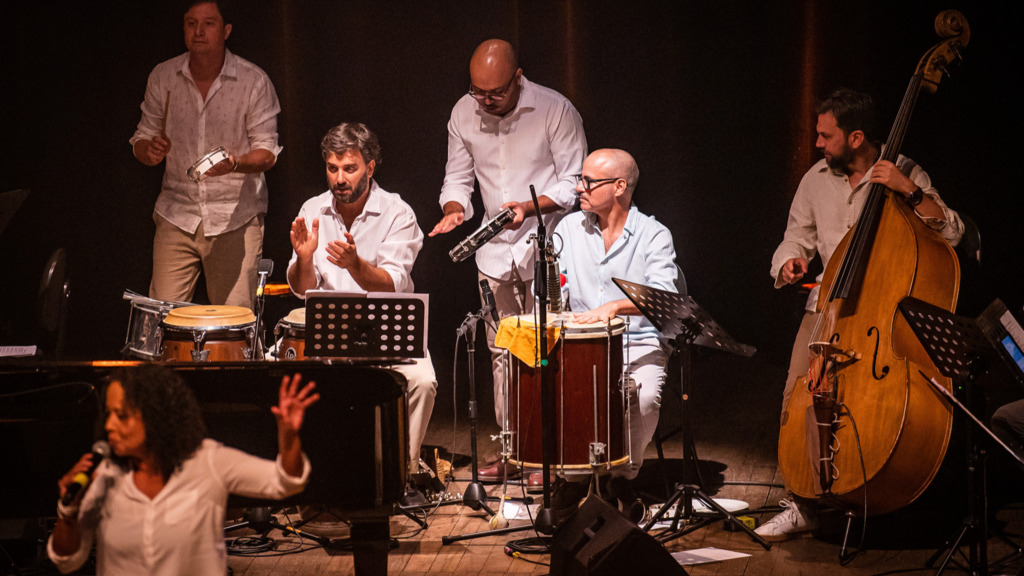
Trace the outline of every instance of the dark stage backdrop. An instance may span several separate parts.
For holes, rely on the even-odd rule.
[[[329,127],[345,120],[363,121],[380,135],[384,157],[377,181],[410,202],[426,232],[439,220],[438,196],[446,158],[446,123],[452,106],[468,87],[468,59],[483,39],[502,36],[518,47],[526,77],[567,94],[582,114],[590,148],[622,147],[635,155],[641,171],[637,205],[669,226],[692,295],[739,340],[756,346],[763,361],[785,366],[804,297],[795,290],[774,290],[768,272],[771,256],[784,231],[790,199],[801,175],[816,159],[812,102],[841,84],[876,94],[885,118],[891,120],[920,56],[936,41],[931,22],[948,1],[616,2],[568,1],[326,2],[238,2],[229,49],[263,67],[275,83],[283,109],[278,121],[283,153],[267,177],[270,193],[264,254],[277,263],[272,282],[282,282],[290,251],[287,229],[303,201],[326,187],[318,141]],[[137,123],[147,75],[156,63],[184,52],[181,6],[162,2],[53,2],[42,0],[8,5],[2,19],[2,162],[0,191],[27,188],[32,192],[0,236],[0,344],[30,343],[35,336],[38,283],[47,258],[56,248],[65,248],[72,287],[68,354],[75,358],[114,358],[123,343],[129,312],[122,290],[147,291],[151,269],[152,211],[163,168],[146,168],[133,158],[127,142]],[[1012,40],[1016,24],[993,4],[961,6],[974,32],[961,69],[918,103],[904,151],[927,169],[949,205],[974,218],[982,234],[983,266],[964,275],[960,312],[974,315],[996,295],[1022,315],[1021,194],[1014,182],[1020,116],[1017,93],[1006,85],[1020,68]],[[476,227],[478,219],[441,238],[427,238],[413,274],[417,290],[431,295],[430,345],[440,381],[439,411],[451,411],[453,373],[458,375],[460,407],[465,396],[465,368],[452,369],[456,326],[478,306],[473,262],[452,263],[446,253]],[[280,314],[301,304],[289,296],[268,305]],[[479,387],[486,403],[490,384]]]

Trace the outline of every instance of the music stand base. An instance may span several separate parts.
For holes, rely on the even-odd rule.
[[[680,537],[719,519],[727,520],[747,534],[752,540],[767,550],[771,550],[771,544],[739,520],[731,513],[703,492],[697,486],[688,484],[676,484],[676,491],[659,512],[641,529],[648,533],[655,525],[674,504],[677,506],[673,522],[669,530],[657,535],[656,539],[663,544]],[[716,513],[680,530],[679,525],[680,519],[689,522],[694,516],[692,504],[694,499],[698,500]]]

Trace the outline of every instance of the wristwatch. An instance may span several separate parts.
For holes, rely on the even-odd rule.
[[[909,206],[914,207],[920,204],[923,200],[924,195],[923,190],[918,186],[912,193],[905,197],[905,200]]]

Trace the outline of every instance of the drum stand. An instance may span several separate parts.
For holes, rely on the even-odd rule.
[[[957,533],[946,540],[925,565],[930,568],[945,550],[949,549],[936,572],[936,576],[943,573],[951,562],[973,575],[987,576],[989,572],[987,543],[988,533],[986,450],[975,437],[974,425],[984,432],[1024,467],[1024,460],[1010,448],[976,417],[970,407],[975,409],[983,402],[982,391],[975,383],[976,377],[998,362],[992,362],[994,345],[972,319],[957,316],[945,310],[913,298],[905,298],[898,306],[940,373],[953,381],[952,390],[964,390],[969,406],[965,406],[954,394],[924,373],[920,373],[936,390],[973,422],[964,426],[964,440],[967,453],[967,512]],[[966,567],[954,559],[966,537],[968,549]]]
[[[697,457],[691,431],[688,405],[693,396],[690,390],[690,345],[696,344],[749,357],[755,352],[754,348],[735,341],[702,309],[687,295],[670,292],[614,278],[615,283],[662,335],[673,340],[680,367],[680,378],[682,413],[681,427],[684,465],[684,480],[675,485],[675,491],[664,505],[641,529],[648,533],[674,504],[676,510],[670,529],[655,536],[660,542],[665,543],[690,533],[718,519],[724,519],[741,529],[766,550],[770,549],[771,545],[701,490]],[[691,522],[696,515],[693,508],[694,498],[716,512],[695,523]],[[688,472],[692,468],[698,479],[698,485],[688,481]],[[680,521],[687,525],[680,530]]]

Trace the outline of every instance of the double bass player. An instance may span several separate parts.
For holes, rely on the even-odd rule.
[[[954,247],[963,235],[964,226],[957,213],[947,207],[932,184],[929,175],[910,159],[900,155],[895,163],[879,159],[882,151],[873,102],[869,95],[846,89],[838,89],[817,105],[816,146],[824,156],[803,176],[793,199],[784,238],[773,255],[771,269],[776,288],[797,283],[806,275],[809,263],[817,253],[825,267],[848,231],[856,224],[866,200],[870,184],[882,184],[908,204],[927,226],[937,231]],[[795,499],[782,501],[783,511],[755,531],[768,541],[783,541],[817,529],[816,500]],[[788,408],[797,380],[808,372],[809,356],[808,344],[819,315],[816,311],[819,287],[814,287],[807,300],[805,310],[793,347],[783,398],[782,423],[789,418]],[[871,291],[871,286],[865,285],[862,290]]]

